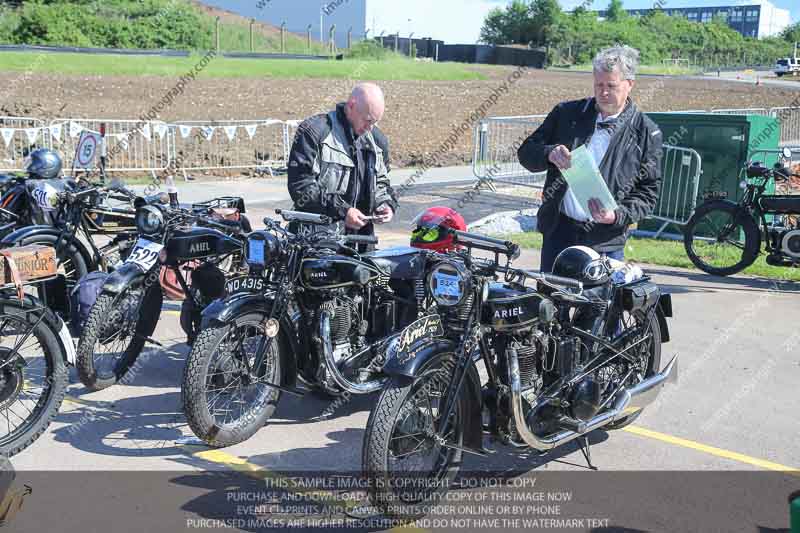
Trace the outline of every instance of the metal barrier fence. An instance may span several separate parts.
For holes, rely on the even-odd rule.
[[[289,139],[289,126],[286,122],[278,120],[228,120],[224,121],[183,121],[170,125],[174,144],[174,158],[177,168],[183,170],[263,169],[285,168],[288,161]]]
[[[50,129],[44,121],[34,118],[0,116],[0,136],[2,140],[0,151],[0,171],[17,171],[21,170],[26,156],[32,151],[40,147],[51,148],[51,140]]]
[[[173,151],[168,126],[165,122],[155,121],[145,122],[133,120],[93,119],[73,119],[63,118],[51,121],[51,131],[57,128],[58,135],[52,136],[53,148],[58,149],[62,155],[65,170],[72,167],[81,132],[85,130],[100,134],[104,129],[107,158],[106,163],[106,172],[153,172],[166,169],[170,163]],[[98,170],[100,161],[98,153],[91,170]]]
[[[649,218],[659,220],[664,223],[655,234],[657,238],[670,223],[682,225],[687,223],[695,210],[698,192],[700,175],[702,171],[702,161],[700,156],[694,149],[664,144],[662,159],[662,183],[658,201],[653,213]]]
[[[541,187],[546,173],[532,174],[519,163],[517,156],[517,149],[522,143],[543,121],[545,114],[521,117],[498,117],[481,120],[474,131],[473,156],[473,174],[480,179],[484,179],[489,188],[494,190],[493,181],[531,187]]]

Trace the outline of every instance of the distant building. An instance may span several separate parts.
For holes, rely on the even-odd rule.
[[[709,22],[716,16],[722,16],[730,27],[746,37],[759,38],[774,36],[780,33],[791,24],[790,10],[777,8],[767,0],[762,0],[760,4],[746,5],[734,5],[715,7],[695,7],[673,8],[665,6],[660,10],[669,15],[686,17],[689,21],[705,23]],[[626,11],[632,15],[643,15],[653,12],[655,9],[631,9]],[[607,11],[599,11],[598,16],[604,19],[607,15]]]

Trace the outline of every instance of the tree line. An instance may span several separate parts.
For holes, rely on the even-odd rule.
[[[547,49],[548,64],[588,64],[596,52],[604,47],[620,43],[639,49],[643,64],[661,64],[664,59],[687,59],[691,64],[705,67],[755,65],[772,65],[777,58],[791,55],[795,41],[800,41],[800,22],[785,29],[780,36],[760,39],[746,37],[733,29],[719,16],[706,23],[692,22],[681,16],[670,16],[658,7],[664,4],[656,1],[653,11],[643,16],[632,16],[625,11],[621,0],[610,0],[605,19],[599,20],[597,12],[590,11],[591,0],[586,0],[571,12],[563,12],[557,0],[514,0],[505,8],[496,8],[487,15],[481,30],[481,41],[490,44],[519,44]]]

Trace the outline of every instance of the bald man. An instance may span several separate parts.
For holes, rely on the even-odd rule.
[[[390,185],[388,140],[376,126],[384,112],[384,95],[376,84],[362,83],[354,88],[347,102],[338,104],[335,110],[307,118],[298,128],[289,157],[288,174],[288,187],[296,210],[329,215],[336,223],[339,230],[351,234],[374,235],[374,223],[381,224],[391,221],[397,208],[397,199]]]

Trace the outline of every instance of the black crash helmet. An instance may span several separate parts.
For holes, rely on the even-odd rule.
[[[554,262],[552,274],[581,281],[585,287],[601,285],[608,281],[610,274],[610,270],[604,258],[597,251],[585,246],[571,246],[559,253]]]
[[[30,153],[26,159],[23,169],[26,172],[33,178],[50,179],[59,177],[62,167],[62,161],[59,155],[54,151],[49,149],[41,148]]]

